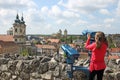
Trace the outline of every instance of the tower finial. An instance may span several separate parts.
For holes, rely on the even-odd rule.
[[[22,12],[21,22],[22,21],[24,21],[23,14]]]
[[[19,19],[19,16],[17,12],[16,19]]]
[[[21,23],[23,23],[24,25],[25,22],[23,17],[23,13],[22,12]]]
[[[15,23],[20,23],[19,17],[18,13],[17,13],[15,21]]]

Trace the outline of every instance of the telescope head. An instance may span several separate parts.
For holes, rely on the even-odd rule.
[[[76,59],[79,59],[77,58],[81,55],[77,52],[77,50],[73,48],[66,44],[65,44],[61,46],[62,50],[63,50],[65,55],[66,55],[67,59],[67,63],[69,64],[73,64]]]
[[[96,32],[95,31],[85,30],[81,32],[83,33],[82,34],[86,36],[87,38],[87,34],[90,34],[91,38],[90,39],[90,43],[93,43],[95,40],[95,36]]]

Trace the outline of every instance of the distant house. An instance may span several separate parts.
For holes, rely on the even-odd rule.
[[[113,56],[108,56],[108,59],[120,59],[120,56],[116,55],[111,55]]]
[[[28,51],[29,55],[36,55],[37,51],[36,53],[37,49],[36,46],[30,41],[26,41],[26,45],[25,43],[26,48]]]
[[[72,48],[76,48],[76,46],[73,42],[73,44],[69,44]]]
[[[76,39],[78,40],[73,40],[73,43],[77,45],[81,45],[85,42],[81,39]]]
[[[36,44],[37,50],[37,55],[53,55],[53,54],[56,50],[55,46],[51,45],[42,45],[38,44],[37,46]]]
[[[60,43],[60,39],[47,39],[47,43],[50,45],[51,45],[55,46],[57,50],[59,49],[61,44]]]
[[[19,49],[20,50],[18,45],[16,43],[12,42],[10,42],[0,41],[0,54],[6,53],[10,53],[14,54],[15,53],[19,53]]]
[[[114,34],[113,36],[112,34],[112,39],[115,46],[115,47],[119,47],[120,49],[120,34]]]
[[[110,53],[113,53],[111,54],[116,53],[120,53],[120,48],[113,48],[109,49]]]
[[[12,35],[0,35],[0,54],[7,53],[19,53],[20,49],[18,45],[18,43],[17,45],[14,41],[14,39]]]
[[[53,44],[55,44],[56,42],[56,44],[60,43],[60,39],[47,39],[47,41]]]
[[[120,57],[120,48],[112,48],[110,49],[109,50],[109,51],[111,55],[108,56],[108,59],[119,59]]]
[[[11,35],[0,35],[0,39],[1,41],[10,42],[14,42],[14,37]]]

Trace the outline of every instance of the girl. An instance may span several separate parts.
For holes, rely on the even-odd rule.
[[[94,80],[95,75],[97,75],[97,80],[102,80],[103,74],[106,67],[106,65],[104,59],[106,51],[106,50],[108,46],[107,39],[106,41],[105,34],[102,32],[97,32],[95,35],[95,43],[94,41],[91,45],[90,42],[90,34],[87,35],[88,38],[85,45],[85,48],[92,51],[91,59],[90,60],[90,64],[89,68],[90,72],[89,80]]]

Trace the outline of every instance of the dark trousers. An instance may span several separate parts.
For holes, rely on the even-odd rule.
[[[100,70],[93,70],[91,73],[90,71],[89,80],[94,80],[96,74],[97,76],[97,80],[102,80],[104,71],[104,69]]]

